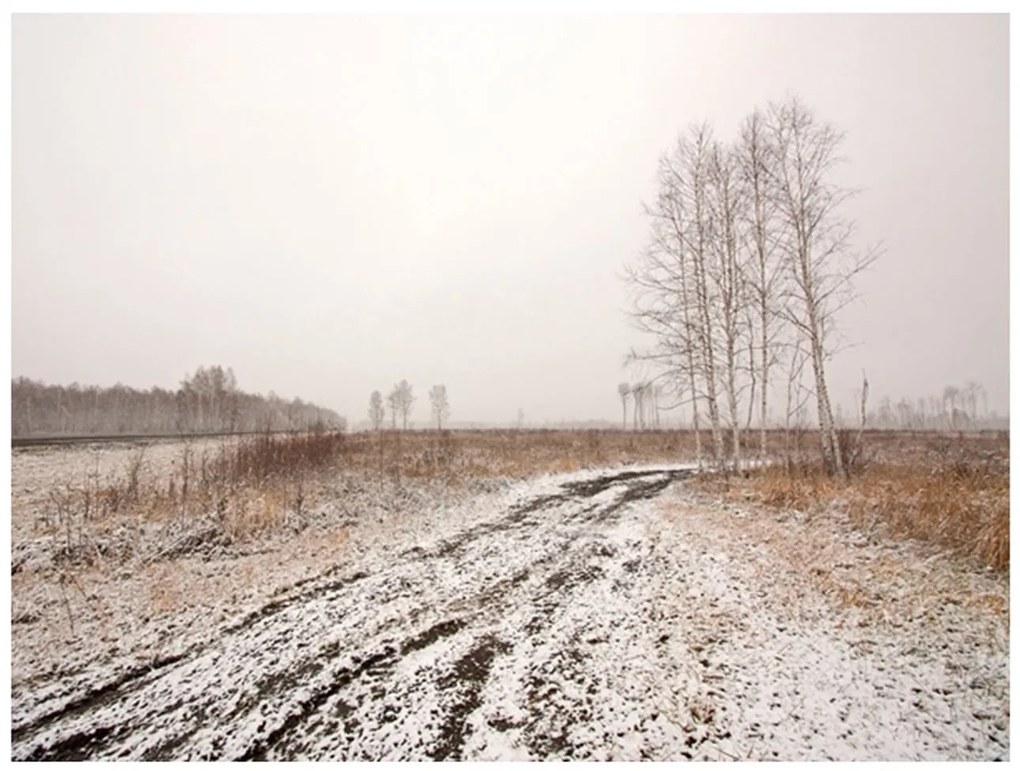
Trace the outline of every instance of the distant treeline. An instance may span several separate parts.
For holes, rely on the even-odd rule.
[[[229,367],[213,366],[208,368],[200,367],[190,378],[187,374],[176,391],[157,387],[141,390],[118,384],[112,387],[50,385],[23,377],[12,380],[12,433],[14,437],[77,435],[152,434],[300,430],[321,426],[332,429],[346,429],[346,420],[332,410],[302,401],[299,397],[289,402],[271,393],[267,396],[246,393],[238,389],[235,375]]]

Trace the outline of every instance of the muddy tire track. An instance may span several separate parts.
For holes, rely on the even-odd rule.
[[[305,581],[242,620],[223,627],[218,636],[156,666],[134,670],[73,696],[73,683],[43,680],[13,698],[12,758],[19,760],[232,760],[251,759],[368,760],[467,759],[489,755],[502,743],[520,756],[582,758],[588,754],[561,719],[549,721],[549,683],[564,678],[584,684],[584,692],[572,695],[560,689],[560,711],[582,721],[609,685],[602,681],[605,663],[581,640],[589,594],[619,595],[649,552],[624,519],[630,505],[656,496],[692,471],[669,468],[582,475],[564,480],[554,492],[531,497],[444,538],[347,574],[333,570],[314,581]],[[612,634],[604,630],[586,630],[587,639]]]

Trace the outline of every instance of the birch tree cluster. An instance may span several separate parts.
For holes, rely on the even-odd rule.
[[[403,431],[408,428],[408,420],[416,398],[413,391],[413,386],[405,379],[395,384],[386,397],[384,406],[382,393],[377,390],[370,394],[368,415],[373,431],[380,431],[383,427],[388,410],[391,430],[396,430],[399,417]],[[450,408],[446,385],[440,384],[432,387],[429,391],[429,398],[432,416],[438,429],[442,430],[444,422],[449,418]]]
[[[630,358],[656,369],[654,381],[664,385],[671,407],[687,406],[695,431],[699,464],[706,455],[716,467],[740,469],[749,454],[768,455],[768,427],[787,425],[809,397],[817,413],[821,458],[832,474],[844,475],[846,447],[842,447],[826,382],[826,366],[835,349],[835,315],[852,297],[852,279],[876,257],[876,250],[858,251],[853,244],[854,224],[843,217],[841,207],[853,193],[833,180],[844,135],[794,98],[752,111],[742,122],[734,140],[721,142],[707,122],[690,126],[658,163],[658,197],[646,208],[651,230],[648,246],[627,271],[634,323],[652,340],[647,349],[631,352]]]
[[[402,428],[406,431],[409,418],[415,399],[412,385],[405,379],[394,385],[386,397],[386,406],[389,410],[392,430],[396,430],[398,417],[402,420]],[[375,430],[379,430],[385,417],[385,409],[381,403],[381,394],[374,391],[370,398],[369,416]]]
[[[972,380],[960,385],[947,385],[940,393],[914,399],[902,398],[894,402],[890,397],[884,397],[878,402],[876,410],[868,414],[868,425],[874,428],[904,430],[937,430],[948,431],[989,429],[1001,425],[1003,421],[997,413],[989,412],[987,393],[982,384]]]
[[[661,428],[660,410],[664,389],[663,384],[650,381],[641,381],[633,383],[619,383],[618,392],[621,398],[623,409],[623,428],[627,429],[628,411],[629,405],[632,422],[632,426],[635,430],[646,429],[657,429]]]

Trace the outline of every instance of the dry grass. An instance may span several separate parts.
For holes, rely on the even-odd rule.
[[[758,577],[752,584],[762,586],[790,618],[809,623],[818,616],[821,601],[836,614],[837,624],[855,627],[901,627],[910,620],[939,615],[948,607],[989,619],[1008,616],[1008,575],[974,569],[974,565],[938,548],[917,550],[914,544],[887,540],[855,527],[848,513],[839,510],[810,514],[792,509],[773,510],[754,502],[752,481],[741,480],[730,485],[729,492],[720,501],[718,481],[709,490],[679,491],[659,497],[664,526],[681,530],[683,537],[709,551],[721,551]]]
[[[179,538],[185,530],[232,542],[254,539],[290,525],[300,531],[311,508],[323,498],[321,481],[343,466],[345,435],[337,433],[314,432],[286,435],[262,435],[224,442],[217,447],[199,452],[189,441],[184,444],[170,466],[154,472],[146,461],[144,448],[135,452],[124,469],[101,475],[90,471],[81,482],[65,484],[49,491],[46,511],[37,518],[35,532],[52,536],[55,559],[62,564],[85,565],[128,558],[137,550],[123,535],[125,530],[137,532],[143,525],[154,525],[166,532],[168,538]]]
[[[398,496],[404,481],[472,489],[493,478],[523,478],[538,474],[631,463],[686,462],[694,459],[694,436],[681,432],[559,431],[388,432],[377,434],[275,436],[270,443],[254,436],[247,443],[191,444],[173,449],[174,465],[147,458],[141,450],[123,469],[112,466],[39,494],[39,506],[50,511],[43,532],[53,535],[54,566],[12,571],[12,611],[18,643],[12,648],[19,673],[50,664],[35,654],[46,645],[67,653],[75,636],[92,636],[145,653],[153,643],[144,623],[157,614],[184,623],[211,613],[226,616],[267,601],[272,592],[338,563],[363,501],[371,500],[378,479],[381,499],[413,507],[417,499]],[[886,432],[867,436],[866,465],[848,484],[839,484],[807,464],[791,467],[791,474],[773,468],[753,477],[706,480],[706,503],[728,495],[746,504],[748,497],[777,508],[820,513],[838,504],[865,530],[880,521],[891,530],[1008,569],[1008,438],[994,435],[940,436]],[[848,559],[846,516],[837,529],[822,516],[812,516],[805,527],[812,537],[798,537],[790,516],[774,516],[764,507],[753,507],[756,516],[736,517],[724,536],[752,547],[761,543],[851,613],[896,614],[892,602],[901,593],[903,562],[897,555],[863,554],[860,571],[841,568]],[[941,602],[978,606],[996,614],[1008,613],[1008,591],[998,594],[979,583],[968,589],[954,573],[924,573],[909,584],[924,588],[899,599],[911,613]],[[229,552],[229,564],[194,553],[193,546],[161,552],[157,547],[208,533],[233,541],[252,540],[252,547]],[[316,506],[344,499],[347,481],[354,479],[350,517],[315,517]],[[719,509],[695,504],[690,519],[695,532],[723,525]],[[141,533],[138,523],[149,528],[133,542],[147,547],[121,550],[119,532]],[[762,584],[774,587],[779,575],[771,558],[762,563]],[[802,581],[789,579],[790,607],[803,590]],[[400,520],[390,517],[378,525],[383,536]],[[284,538],[266,538],[286,528]],[[126,571],[123,562],[138,557]]]
[[[830,476],[817,464],[805,463],[768,467],[742,480],[715,480],[703,482],[706,487],[742,493],[773,509],[794,509],[815,514],[836,505],[846,511],[855,525],[865,530],[878,526],[893,536],[927,542],[1001,571],[1009,568],[1009,471],[1007,442],[990,445],[986,436],[974,441],[941,437],[911,446],[898,459],[885,448],[880,462],[869,462],[846,482]]]
[[[1009,564],[1009,468],[957,463],[930,469],[887,465],[873,467],[852,482],[847,504],[854,519],[863,523],[878,519],[895,535],[934,543],[998,569],[1007,569]]]
[[[402,483],[407,480],[457,487],[471,486],[495,478],[521,479],[540,474],[573,471],[589,467],[693,460],[695,443],[691,432],[598,430],[385,432],[347,435],[324,432],[259,436],[225,442],[211,453],[197,453],[186,443],[172,469],[161,476],[148,472],[142,451],[117,479],[90,478],[84,486],[54,493],[52,527],[70,561],[90,560],[89,534],[128,519],[168,524],[213,520],[218,531],[230,541],[254,539],[289,526],[300,532],[310,512],[330,496],[328,481],[342,471]],[[837,504],[847,510],[861,528],[882,524],[892,535],[926,541],[1000,569],[1009,567],[1008,436],[1000,433],[915,435],[903,432],[869,432],[859,469],[848,483],[833,479],[812,462],[793,462],[790,458],[747,479],[709,480],[702,483],[726,491],[738,486],[766,506],[816,512]],[[816,436],[802,431],[797,442],[805,448],[814,447]],[[771,448],[782,451],[781,434],[769,439]]]
[[[547,473],[568,472],[590,467],[639,463],[690,461],[694,458],[694,439],[688,432],[664,431],[627,432],[612,430],[504,430],[462,431],[383,432],[379,434],[358,434],[348,437],[344,458],[347,467],[372,470],[396,477],[436,478],[456,484],[471,480],[499,477],[517,479]]]
[[[151,466],[141,447],[121,469],[88,472],[84,479],[51,491],[45,513],[38,517],[35,532],[52,536],[55,559],[63,565],[87,565],[109,559],[121,562],[142,548],[123,533],[151,525],[165,534],[168,555],[190,543],[233,543],[256,540],[278,531],[301,532],[312,520],[312,512],[322,505],[335,504],[335,481],[345,475],[399,488],[407,482],[465,488],[484,487],[495,478],[520,479],[544,473],[568,472],[588,467],[630,463],[673,462],[693,457],[692,437],[678,432],[590,431],[429,431],[347,435],[328,431],[252,436],[225,440],[217,446],[183,443],[169,465]]]

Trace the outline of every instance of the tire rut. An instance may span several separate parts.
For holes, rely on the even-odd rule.
[[[590,583],[604,577],[597,560],[612,556],[612,548],[599,542],[598,529],[615,521],[629,504],[653,497],[692,471],[666,469],[623,472],[563,483],[558,493],[537,496],[514,506],[497,519],[476,524],[428,549],[414,549],[377,572],[359,571],[335,578],[335,569],[282,593],[280,597],[224,628],[216,640],[151,666],[134,669],[11,732],[14,759],[75,760],[130,756],[146,759],[251,760],[286,757],[308,720],[326,709],[342,720],[347,738],[371,737],[374,725],[364,717],[374,698],[391,686],[410,689],[432,687],[440,698],[441,714],[419,756],[440,760],[461,759],[471,733],[469,719],[483,704],[483,689],[497,660],[513,647],[492,629],[508,611],[531,607],[535,612],[524,628],[532,636],[541,635],[551,618]],[[483,578],[457,595],[457,570],[484,571],[471,559],[473,548],[513,548],[514,538],[528,545],[530,537],[535,555],[502,578]],[[290,628],[296,624],[294,636],[320,629],[335,615],[351,628],[320,644],[312,644],[286,664],[231,661],[232,650],[259,652],[262,646],[294,646]],[[243,748],[230,750],[207,722],[211,714],[225,733],[233,720],[254,723],[254,735]],[[436,664],[422,670],[423,684],[393,682],[395,670],[411,658],[429,655],[435,649]],[[189,690],[158,707],[147,700],[173,683],[199,681],[207,671],[215,687]],[[218,704],[230,696],[230,685],[222,683],[232,666],[250,672],[269,664],[231,704]],[[394,638],[381,637],[388,628],[380,610],[398,613],[407,605],[407,618],[425,619],[425,623]],[[435,582],[447,591],[442,607],[429,609],[427,593]],[[121,719],[125,705],[146,710],[127,725]],[[537,750],[567,746],[532,737],[527,742]],[[397,705],[381,718],[389,723],[397,719],[402,705]],[[555,527],[562,531],[538,539],[535,529]],[[616,497],[583,504],[618,486]],[[355,622],[363,616],[376,632]],[[148,730],[156,740],[145,744]],[[338,746],[341,759],[350,756]]]

